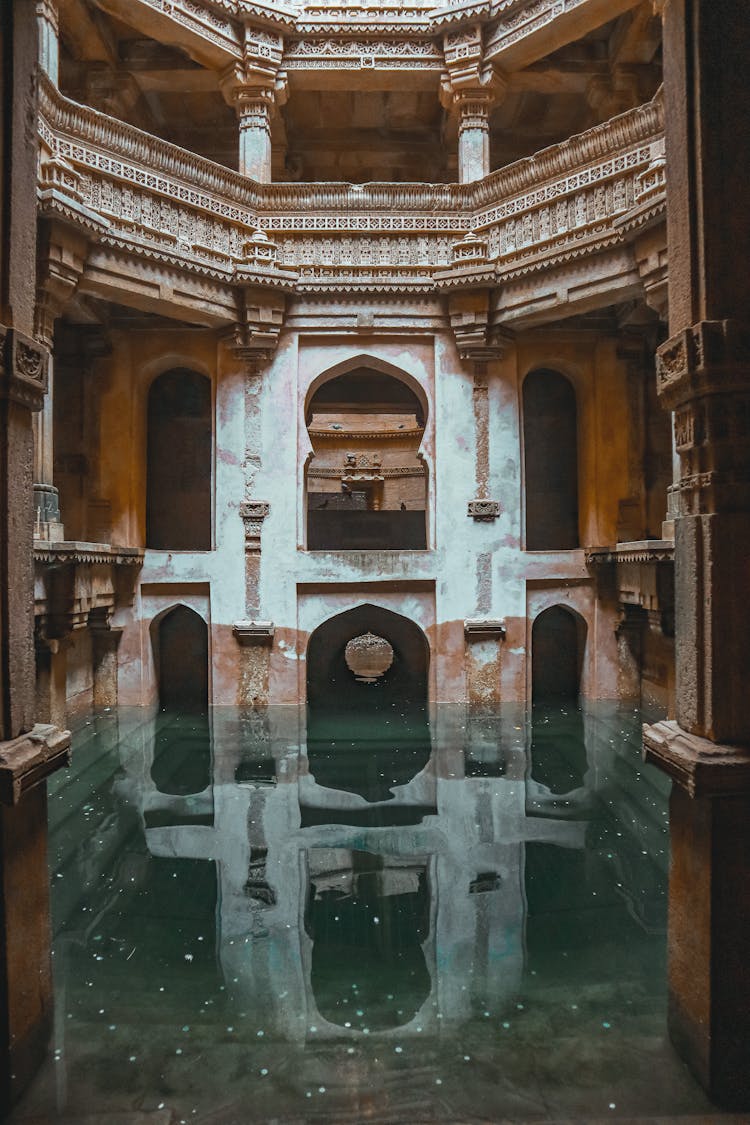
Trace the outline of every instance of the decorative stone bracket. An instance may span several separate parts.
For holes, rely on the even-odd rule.
[[[261,539],[263,524],[270,512],[270,504],[266,502],[252,501],[241,502],[240,509],[240,515],[245,524],[245,549],[249,552],[259,552],[261,548]]]
[[[499,501],[486,499],[477,499],[469,501],[467,515],[477,521],[484,522],[488,522],[493,521],[499,517],[501,513],[501,506]]]
[[[0,397],[10,399],[24,405],[31,410],[41,410],[47,389],[49,356],[47,350],[39,343],[16,330],[0,325]]]
[[[71,763],[71,733],[48,724],[37,724],[30,732],[11,741],[0,744],[0,803],[10,806],[17,805],[28,790],[43,782],[55,771]]]

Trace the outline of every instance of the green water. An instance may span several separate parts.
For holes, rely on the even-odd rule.
[[[504,1120],[578,1120],[711,1112],[666,1041],[665,930],[668,833],[665,778],[640,763],[640,715],[604,705],[471,715],[456,706],[416,715],[313,716],[289,707],[250,717],[222,708],[205,717],[122,711],[83,721],[74,734],[74,766],[51,781],[49,810],[56,1014],[51,1060],[12,1120],[225,1125],[247,1122],[494,1122]]]

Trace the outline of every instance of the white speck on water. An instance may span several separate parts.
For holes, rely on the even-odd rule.
[[[182,1055],[183,1052],[181,1048],[177,1048],[175,1052],[176,1055]]]
[[[257,1031],[257,1037],[263,1037],[264,1035],[264,1030],[261,1029]]]
[[[325,1086],[321,1086],[318,1088],[318,1092],[322,1094],[326,1092],[326,1088]]]
[[[192,962],[194,958],[192,953],[188,953],[184,955],[184,957],[185,961],[190,962]]]
[[[403,1048],[400,1046],[396,1046],[394,1049],[395,1053],[399,1053],[399,1054],[403,1052]]]
[[[348,1054],[353,1054],[355,1053],[355,1049],[353,1047],[350,1047],[346,1049]]]
[[[260,1072],[261,1076],[267,1076],[269,1072],[268,1073],[268,1069],[264,1067],[260,1069]]]

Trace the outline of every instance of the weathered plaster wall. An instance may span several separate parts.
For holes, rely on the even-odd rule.
[[[542,367],[558,370],[572,381],[577,398],[580,532],[582,546],[616,542],[620,501],[626,498],[628,445],[626,365],[617,356],[617,340],[588,331],[536,331],[520,336],[502,357],[478,364],[459,358],[454,335],[420,302],[388,308],[389,324],[342,325],[342,307],[333,302],[293,306],[270,363],[252,375],[246,360],[208,331],[116,331],[102,377],[100,442],[101,492],[111,503],[113,540],[144,546],[146,478],[146,405],[150,381],[173,366],[192,368],[210,377],[214,386],[213,551],[206,552],[147,551],[135,606],[117,615],[125,630],[119,653],[121,703],[152,703],[156,692],[148,629],[154,616],[171,605],[197,596],[211,628],[210,699],[217,704],[295,703],[304,698],[306,645],[310,632],[329,616],[368,600],[415,620],[428,636],[431,652],[430,692],[434,701],[487,703],[528,698],[530,679],[531,630],[534,617],[550,604],[571,604],[586,622],[588,636],[581,691],[592,698],[617,695],[616,607],[599,601],[582,551],[524,552],[522,385],[527,372]],[[365,365],[403,380],[423,403],[426,423],[419,453],[427,472],[426,504],[427,552],[310,552],[306,550],[306,469],[312,449],[305,414],[313,393],[329,379]],[[267,502],[270,514],[261,523],[261,550],[246,567],[244,530],[239,504],[247,500]],[[249,615],[275,623],[274,647],[240,648],[231,625]],[[463,623],[472,617],[505,621],[506,639],[466,640]],[[468,517],[468,503],[477,499],[498,501],[499,517],[484,522]]]

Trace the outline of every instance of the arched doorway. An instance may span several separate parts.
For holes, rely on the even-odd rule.
[[[149,390],[147,418],[147,466],[146,543],[151,549],[198,551],[211,550],[212,423],[211,418],[211,383],[207,377],[188,369],[174,369],[164,373],[154,380]]]
[[[306,420],[312,451],[306,479],[307,547],[311,550],[423,550],[427,547],[426,524],[427,476],[419,451],[424,436],[425,412],[423,403],[407,383],[392,375],[363,365],[328,380],[315,390],[306,408]]]
[[[526,550],[570,550],[579,547],[577,415],[575,390],[569,380],[557,371],[536,369],[527,376],[523,385],[523,418],[525,473]]]
[[[156,620],[152,626],[152,641],[157,677],[160,709],[183,712],[206,712],[208,705],[208,631],[206,623],[198,613],[183,605],[178,605]]]
[[[560,605],[555,605],[541,612],[532,625],[532,699],[534,703],[562,700],[576,701],[579,696],[587,630],[585,621],[574,611]]]
[[[308,714],[307,745],[310,770],[319,786],[358,793],[371,803],[392,799],[395,787],[406,785],[430,761],[431,743],[427,712],[429,663],[429,647],[424,633],[414,622],[394,612],[366,603],[331,618],[312,633],[307,650],[307,680]]]

